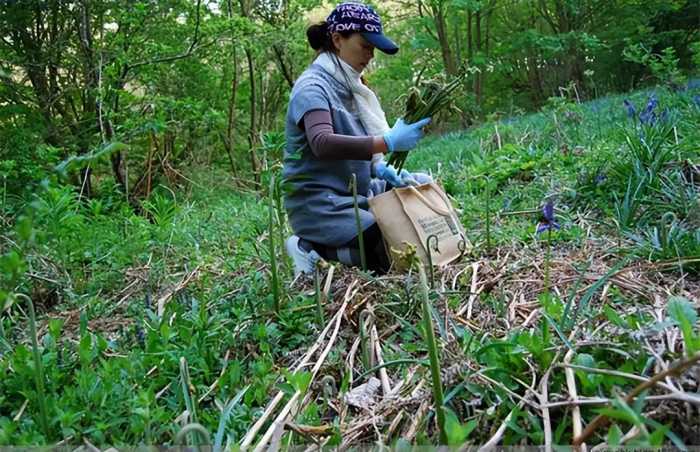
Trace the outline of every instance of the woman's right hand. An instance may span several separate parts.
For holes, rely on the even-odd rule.
[[[422,128],[431,122],[431,118],[425,118],[412,124],[406,124],[402,119],[398,119],[392,128],[383,135],[384,140],[387,146],[388,152],[405,152],[413,149],[424,135]]]

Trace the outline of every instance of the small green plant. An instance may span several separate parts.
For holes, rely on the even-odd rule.
[[[630,175],[625,192],[621,199],[616,193],[613,193],[615,214],[615,220],[618,227],[623,230],[631,228],[636,225],[637,219],[643,203],[646,186],[646,178],[636,179]]]
[[[447,407],[443,407],[443,411],[445,412],[445,427],[447,439],[447,445],[452,446],[459,446],[465,443],[471,433],[478,425],[477,420],[471,420],[464,424],[462,424],[455,413]]]
[[[686,354],[689,358],[700,351],[700,333],[695,331],[698,320],[697,310],[690,301],[683,297],[670,297],[667,307],[668,315],[671,321],[679,327],[682,333],[685,346]]]
[[[325,323],[325,320],[323,302],[323,294],[321,288],[321,269],[318,262],[314,270],[314,284],[316,307],[317,323],[320,329]]]
[[[492,245],[491,230],[492,216],[491,209],[492,197],[491,182],[489,177],[485,174],[485,195],[484,193],[485,201],[485,229],[486,251],[490,252]]]
[[[690,227],[676,218],[675,214],[668,212],[657,223],[640,228],[635,232],[629,232],[628,236],[633,242],[633,252],[650,260],[660,260],[679,261],[679,266],[684,267],[683,260],[689,260],[689,269],[698,267],[696,261],[700,256],[700,229]]]
[[[360,345],[362,363],[365,371],[375,366],[374,357],[374,353],[371,348],[370,333],[371,324],[373,316],[371,312],[366,309],[360,312],[359,321]]]
[[[166,227],[171,225],[179,211],[179,207],[176,198],[175,193],[166,188],[170,193],[170,197],[157,191],[151,194],[150,198],[142,202],[143,209],[154,224],[160,227]]]
[[[634,174],[646,176],[648,184],[656,184],[659,176],[666,165],[674,159],[675,150],[672,140],[674,127],[672,123],[658,120],[655,124],[641,124],[641,131],[634,129],[625,129],[624,133],[629,157],[629,164],[622,166],[621,173],[629,173],[630,169]]]

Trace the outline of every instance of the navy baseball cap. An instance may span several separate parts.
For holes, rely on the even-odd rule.
[[[380,18],[371,6],[365,4],[353,2],[345,2],[338,5],[328,17],[326,20],[329,33],[348,31],[360,33],[367,41],[383,52],[389,54],[395,54],[400,49],[395,43],[383,34],[383,30]]]

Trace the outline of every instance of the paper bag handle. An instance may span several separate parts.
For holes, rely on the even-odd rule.
[[[442,191],[438,188],[434,187],[436,191],[448,207],[448,209],[444,209],[434,205],[417,189],[413,186],[408,186],[409,190],[413,192],[414,195],[430,209],[439,215],[444,216],[451,216],[451,210],[448,210],[450,205],[448,200]]]

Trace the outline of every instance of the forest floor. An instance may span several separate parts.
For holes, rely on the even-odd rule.
[[[33,221],[3,234],[3,247],[19,243],[24,275],[19,286],[30,293],[37,311],[38,347],[32,347],[27,305],[21,298],[5,311],[0,327],[0,445],[55,443],[74,445],[206,444],[254,446],[321,445],[388,445],[398,448],[436,444],[566,445],[584,437],[587,445],[700,445],[700,335],[697,316],[700,292],[700,89],[672,93],[661,89],[581,103],[559,99],[539,113],[485,124],[467,131],[429,138],[408,157],[407,169],[430,171],[453,199],[473,248],[458,262],[435,272],[432,289],[414,271],[377,277],[338,265],[324,267],[315,278],[295,278],[279,247],[285,229],[268,230],[270,199],[234,188],[223,171],[193,169],[187,190],[158,189],[143,205],[144,214],[137,215],[115,194],[80,203],[71,187],[47,186],[32,202]],[[551,199],[559,229],[537,235],[542,206]],[[435,329],[440,385],[430,361],[431,343],[423,326],[428,318]],[[38,351],[45,384],[37,386],[33,351]],[[280,300],[275,303],[272,267],[279,273]],[[442,388],[442,408],[436,410],[436,387]],[[623,103],[625,98],[637,106],[633,115]],[[270,259],[270,237],[278,246]],[[659,105],[647,105],[653,93]]]

